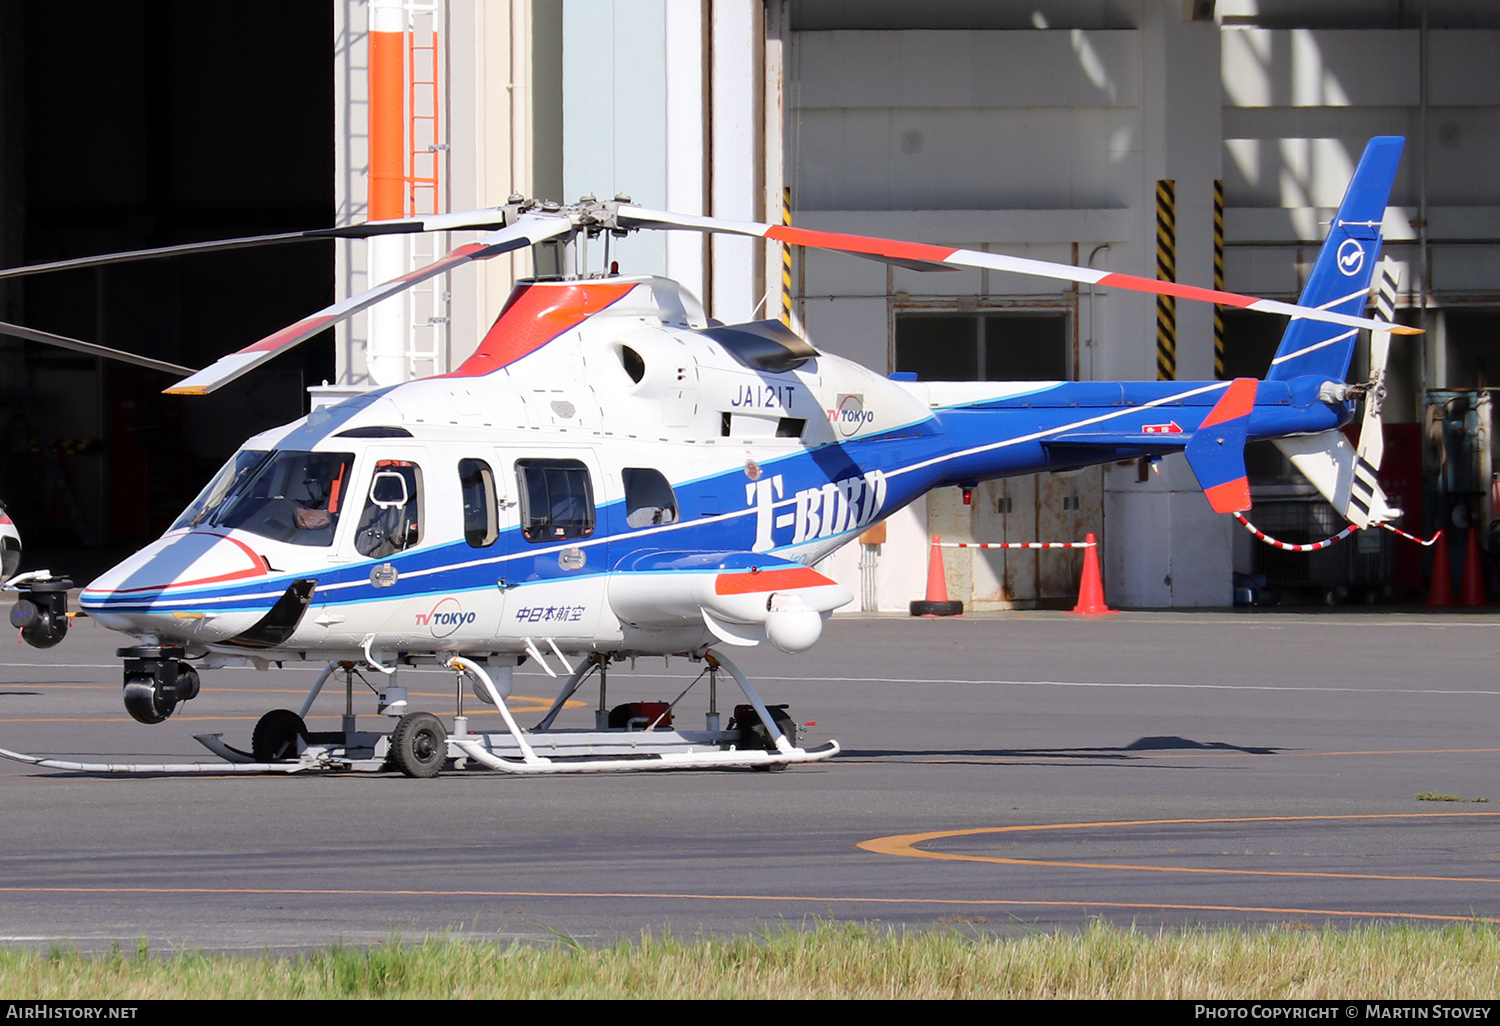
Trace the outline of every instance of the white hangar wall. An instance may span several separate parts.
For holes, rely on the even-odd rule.
[[[788,80],[789,179],[799,224],[1083,263],[1135,274],[1154,275],[1154,188],[1159,177],[1176,180],[1178,280],[1211,285],[1213,182],[1224,180],[1227,289],[1294,298],[1365,141],[1374,134],[1404,134],[1409,144],[1386,224],[1389,252],[1418,269],[1403,301],[1414,321],[1425,304],[1432,341],[1414,346],[1394,379],[1391,419],[1414,419],[1421,388],[1483,385],[1462,375],[1478,361],[1443,325],[1450,307],[1493,307],[1500,298],[1500,190],[1492,173],[1500,143],[1500,13],[1472,4],[1430,2],[1428,31],[1420,29],[1419,5],[1222,1],[1209,21],[1192,21],[1182,3],[1035,3],[997,14],[970,4],[939,4],[929,18],[880,2],[858,11],[831,3],[793,3]],[[1101,523],[1109,600],[1131,606],[1228,605],[1234,568],[1249,569],[1249,549],[1228,518],[1212,516],[1184,464],[1171,458],[1143,482],[1134,464],[1105,468],[1100,488],[1070,492],[1043,479],[1018,487],[1026,516],[980,512],[982,499],[1016,509],[1015,496],[981,487],[967,518],[952,516],[954,499],[937,494],[911,526],[964,531],[956,540],[1063,540],[1070,518],[1043,510],[1045,502],[1098,501],[1097,516],[1071,517],[1075,530]],[[1071,335],[1070,376],[1086,379],[1154,377],[1155,307],[1141,296],[1060,290],[1055,283],[965,274],[924,275],[810,253],[801,257],[799,312],[818,345],[895,370],[895,322],[904,315],[937,310],[1066,309]],[[948,576],[979,606],[1046,595],[1045,560],[948,551]],[[1212,313],[1206,306],[1178,304],[1178,378],[1213,377]],[[901,609],[926,578],[904,566],[897,582],[881,563],[881,607]],[[856,580],[857,551],[834,557],[844,583]],[[1414,221],[1428,223],[1425,258]],[[1261,374],[1270,352],[1248,354]]]
[[[1387,225],[1388,250],[1414,268],[1403,303],[1432,329],[1396,369],[1390,411],[1415,417],[1421,389],[1462,384],[1483,353],[1444,328],[1449,308],[1500,309],[1500,186],[1493,175],[1500,139],[1500,11],[1472,0],[1428,0],[1425,32],[1419,0],[1199,0],[1039,0],[1023,5],[967,0],[864,0],[443,0],[445,210],[500,204],[513,192],[568,200],[623,191],[645,204],[747,219],[778,219],[782,186],[789,187],[796,224],[1060,260],[1147,276],[1155,273],[1155,182],[1175,180],[1179,281],[1212,284],[1213,181],[1225,187],[1226,288],[1293,298],[1366,138],[1385,132],[1409,138]],[[1169,459],[1143,481],[1136,464],[980,486],[971,508],[944,494],[893,517],[887,541],[871,551],[854,544],[828,562],[829,572],[885,609],[901,609],[924,588],[928,532],[940,529],[955,540],[1056,540],[1100,532],[1110,602],[1132,606],[1228,605],[1234,565],[1249,558],[1229,519],[1211,515],[1187,467]],[[1155,309],[1148,297],[986,273],[924,274],[824,253],[796,252],[793,315],[816,345],[885,371],[897,369],[897,323],[944,314],[1002,328],[1014,314],[1060,318],[1065,376],[1082,380],[1155,377]],[[729,322],[776,311],[779,254],[751,241],[676,234],[619,243],[621,267],[679,277]],[[971,605],[1002,607],[1071,593],[1077,557],[949,552],[949,582]],[[367,3],[339,0],[340,210],[351,221],[363,210],[361,80]],[[454,274],[446,358],[458,361],[472,349],[528,260],[518,255]],[[1214,357],[1210,308],[1178,304],[1177,377],[1212,377]],[[341,289],[362,283],[357,244],[341,259]],[[355,383],[361,372],[357,322],[340,368]],[[1264,362],[1248,341],[1231,324],[1231,356]]]
[[[1217,88],[1218,46],[1217,25],[1182,21],[1180,4],[1109,5],[1115,15],[1070,21],[1079,5],[1034,6],[1038,27],[928,30],[890,29],[794,31],[789,65],[791,181],[797,218],[807,226],[894,236],[1154,276],[1155,180],[1176,178],[1180,281],[1212,285],[1212,190],[1220,159]],[[968,510],[939,495],[925,525],[957,541],[1075,540],[1091,529],[1103,536],[1107,593],[1114,602],[1134,606],[1228,605],[1232,596],[1230,532],[1208,509],[1186,468],[1166,461],[1163,474],[1140,483],[1136,466],[978,488]],[[1081,379],[1155,377],[1154,304],[1140,295],[1072,289],[1055,282],[984,273],[925,274],[819,254],[803,256],[801,314],[812,339],[872,366],[895,369],[894,330],[897,319],[940,311],[1057,312],[1064,314],[1067,376]],[[1000,607],[1076,595],[1078,557],[1066,554],[1006,554],[949,550],[949,575],[970,605]],[[1213,376],[1211,310],[1178,305],[1178,377]],[[884,565],[897,553],[881,552],[882,588],[882,607],[899,608],[920,593],[926,574]]]

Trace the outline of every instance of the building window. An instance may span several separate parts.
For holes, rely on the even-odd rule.
[[[1068,318],[1066,313],[1035,312],[935,313],[902,312],[896,316],[895,371],[916,373],[918,381],[951,381],[992,380],[997,381],[1068,380]]]

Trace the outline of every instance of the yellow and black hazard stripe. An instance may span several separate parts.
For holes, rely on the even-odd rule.
[[[792,296],[792,247],[790,243],[783,243],[781,249],[781,306],[780,319],[783,324],[790,326],[791,322]],[[784,186],[783,193],[782,224],[789,227],[792,223],[790,207],[791,201],[790,186]]]
[[[1175,197],[1175,180],[1163,179],[1156,182],[1156,234],[1157,280],[1176,282]],[[1157,319],[1157,371],[1159,380],[1176,380],[1176,315],[1175,296],[1158,295],[1156,303]]]
[[[1213,264],[1213,286],[1216,291],[1224,291],[1224,239],[1223,180],[1214,180]],[[1225,380],[1223,304],[1213,304],[1214,375],[1216,379]]]

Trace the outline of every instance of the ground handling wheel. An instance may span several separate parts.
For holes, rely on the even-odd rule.
[[[436,716],[425,712],[413,712],[401,717],[390,738],[389,765],[410,778],[432,778],[439,774],[447,759],[447,732]]]
[[[769,731],[752,704],[736,705],[729,727],[734,730],[737,725],[741,733],[741,739],[736,747],[745,750],[763,750],[773,752],[778,751]],[[794,747],[797,743],[797,727],[787,711],[786,704],[766,706],[776,726]],[[786,769],[786,763],[754,767],[761,770],[778,771]]]
[[[297,714],[287,709],[277,709],[269,712],[259,719],[252,733],[251,751],[255,761],[264,763],[298,759],[299,753],[297,741],[299,737],[305,739],[307,732],[304,720]]]

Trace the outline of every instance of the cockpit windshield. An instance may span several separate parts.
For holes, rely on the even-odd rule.
[[[251,468],[241,484],[230,488],[216,510],[202,520],[217,527],[241,529],[270,539],[298,545],[330,546],[344,502],[353,453],[278,451]]]
[[[170,531],[206,525],[222,503],[238,489],[256,468],[270,454],[264,450],[243,450],[236,453],[219,471],[171,526]]]

